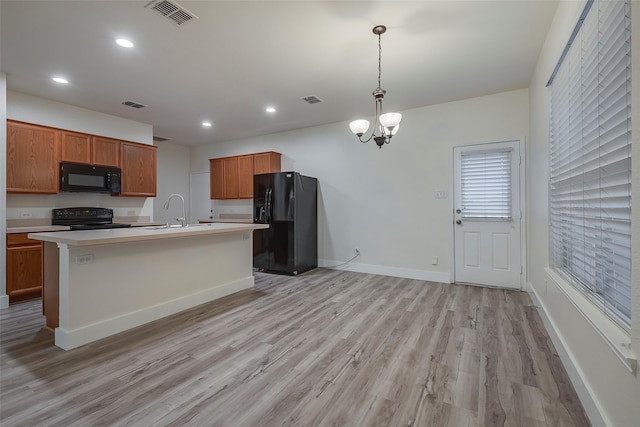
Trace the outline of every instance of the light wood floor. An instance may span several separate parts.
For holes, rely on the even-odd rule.
[[[0,425],[5,426],[343,426],[589,426],[584,411],[537,313],[526,293],[435,283],[339,271],[317,269],[296,277],[257,274],[255,290],[245,291],[68,352],[53,346],[53,334],[45,330],[39,301],[15,305],[0,312],[1,341],[0,366]]]

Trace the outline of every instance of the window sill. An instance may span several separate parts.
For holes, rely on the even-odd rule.
[[[585,296],[549,267],[545,268],[548,277],[568,299],[585,319],[603,339],[613,352],[624,365],[631,374],[636,375],[638,362],[637,357],[631,349],[631,339],[629,334],[620,327],[597,307]]]

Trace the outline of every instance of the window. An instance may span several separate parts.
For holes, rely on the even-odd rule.
[[[629,1],[596,1],[588,1],[583,15],[584,21],[574,34],[549,84],[550,113],[550,264],[572,284],[582,291],[608,315],[628,331],[630,327],[631,303],[631,83],[630,9]]]
[[[511,220],[512,215],[511,210],[511,166],[512,150],[502,149],[500,150],[476,151],[462,152],[460,162],[460,167],[462,219],[502,220]]]

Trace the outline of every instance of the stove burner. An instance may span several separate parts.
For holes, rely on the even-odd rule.
[[[69,226],[71,230],[91,230],[100,229],[123,228],[130,227],[130,224],[118,223],[113,223],[113,210],[106,208],[78,207],[69,207],[71,208],[53,209],[52,216],[52,225],[58,225]]]

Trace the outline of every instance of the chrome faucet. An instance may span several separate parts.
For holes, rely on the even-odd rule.
[[[185,211],[185,202],[183,197],[179,194],[171,194],[164,205],[164,209],[167,210],[169,209],[169,204],[171,199],[175,197],[176,197],[180,198],[182,205],[182,217],[176,219],[180,222],[182,227],[186,227],[187,225]]]

